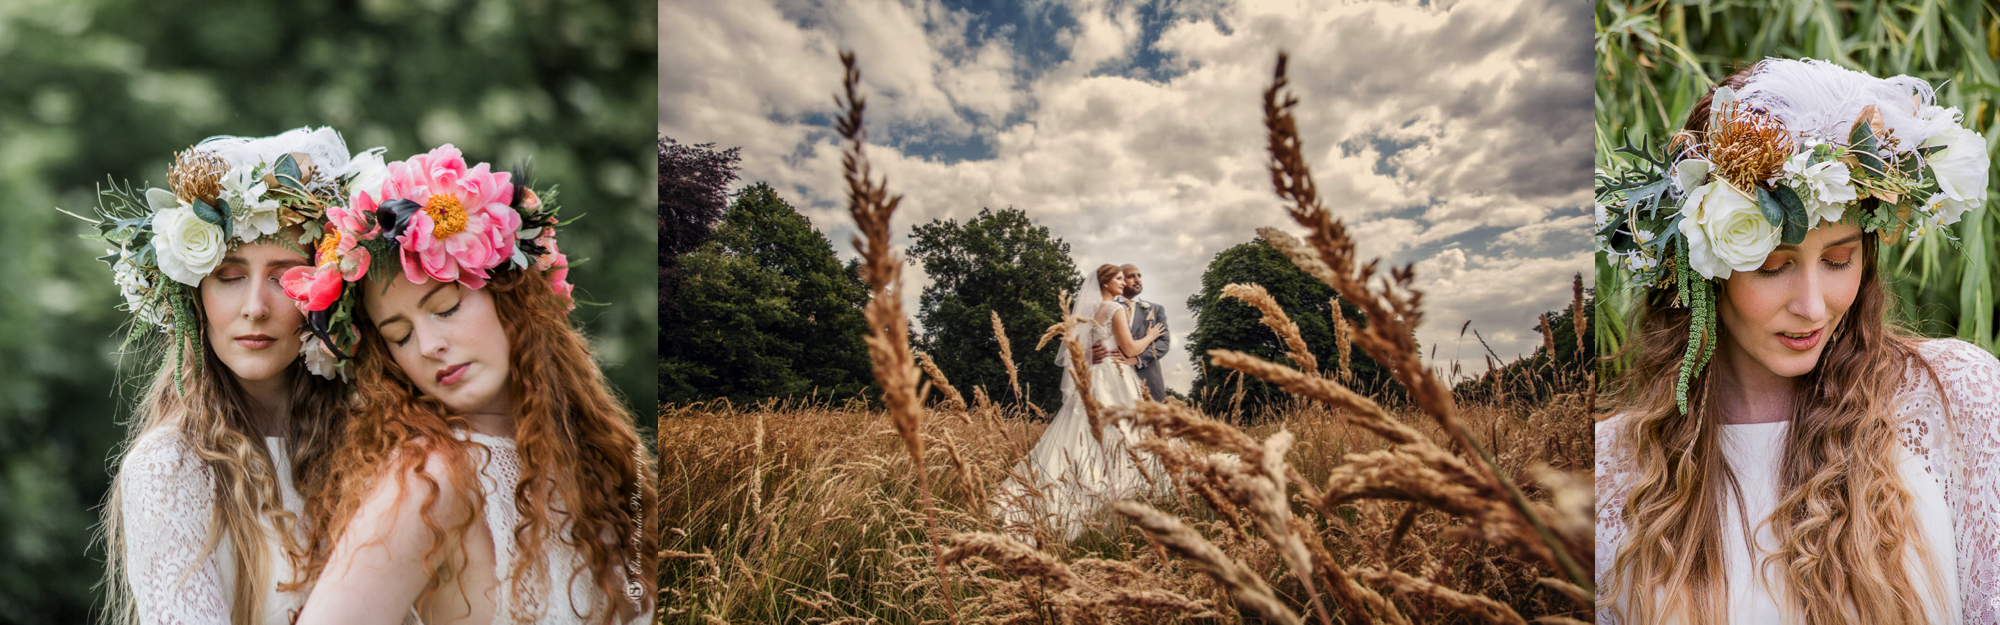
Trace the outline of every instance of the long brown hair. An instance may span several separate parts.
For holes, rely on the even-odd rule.
[[[538,581],[549,579],[542,536],[554,536],[580,553],[608,610],[591,616],[607,622],[616,617],[628,581],[640,587],[642,601],[654,592],[655,535],[640,526],[654,515],[653,472],[633,423],[633,415],[611,392],[582,335],[569,324],[567,299],[555,294],[542,271],[506,271],[486,285],[510,345],[508,390],[513,400],[516,447],[524,463],[514,502],[522,523],[514,532],[518,553],[502,584],[511,584],[517,618],[535,621],[541,608]],[[377,476],[415,474],[432,487],[464,494],[476,511],[484,502],[470,452],[473,443],[456,438],[454,430],[469,424],[433,397],[425,396],[393,360],[383,337],[364,316],[356,320],[363,337],[356,356],[359,401],[343,443],[329,464],[329,487],[307,502],[307,518],[331,530],[313,536],[308,574],[316,580],[339,537]],[[420,604],[463,571],[465,559],[454,547],[478,517],[476,513],[459,520],[441,520],[435,510],[440,496],[432,495],[419,513],[434,538],[425,560],[441,556],[442,563],[418,598]],[[447,463],[450,484],[442,486],[419,468],[433,455]],[[557,533],[565,520],[569,531]]]
[[[1807,625],[1857,622],[1889,624],[1924,623],[1947,615],[1929,613],[1913,582],[1922,577],[1933,594],[1943,591],[1937,559],[1921,540],[1914,500],[1897,473],[1899,431],[1891,416],[1897,391],[1911,363],[1929,369],[1916,350],[1916,337],[1890,322],[1894,301],[1877,270],[1880,241],[1873,234],[1863,237],[1860,285],[1854,302],[1830,337],[1814,370],[1799,378],[1779,469],[1779,501],[1768,520],[1778,547],[1756,564],[1758,570],[1783,580],[1785,595],[1774,598]],[[1648,289],[1637,311],[1634,366],[1616,386],[1611,413],[1624,415],[1606,454],[1624,455],[1633,481],[1618,512],[1627,525],[1599,600],[1624,622],[1711,622],[1726,618],[1725,564],[1721,553],[1725,495],[1733,493],[1740,506],[1741,490],[1723,457],[1714,365],[1694,377],[1687,392],[1692,414],[1682,414],[1674,402],[1681,357],[1690,342],[1691,312],[1675,304],[1675,292]],[[1709,95],[1696,103],[1683,136],[1696,137],[1706,129]],[[1721,84],[1740,89],[1752,70],[1747,67]],[[1913,551],[1920,557],[1918,571],[1907,570],[1905,558]]]
[[[316,486],[302,477],[323,467],[345,415],[346,390],[340,383],[311,373],[297,361],[285,373],[290,379],[290,419],[281,433],[258,432],[243,387],[211,348],[205,320],[188,340],[165,345],[166,353],[141,399],[120,458],[121,463],[137,442],[157,430],[181,444],[210,475],[215,506],[208,522],[208,539],[194,565],[211,557],[225,536],[233,545],[228,557],[236,572],[232,585],[231,623],[246,625],[261,618],[265,586],[296,581],[272,579],[275,572],[267,569],[267,532],[258,519],[268,519],[295,571],[303,566],[305,557],[296,515],[283,508],[275,462],[262,440],[265,435],[280,435],[289,452],[294,485],[302,497],[311,497]],[[106,622],[123,625],[141,622],[126,563],[123,499],[130,485],[121,465],[105,505],[102,530],[107,544]],[[172,351],[179,351],[183,362],[200,364],[182,368],[177,381]],[[199,296],[195,298],[197,319],[204,319]]]

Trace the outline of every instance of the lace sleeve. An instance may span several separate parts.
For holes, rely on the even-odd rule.
[[[126,580],[130,585],[140,622],[147,625],[229,625],[231,601],[215,554],[206,552],[214,506],[212,476],[208,468],[199,463],[184,443],[170,433],[157,430],[142,437],[126,455],[119,479]]]
[[[1629,486],[1629,463],[1615,443],[1618,429],[1623,421],[1619,416],[1595,424],[1594,441],[1595,456],[1594,469],[1594,486],[1596,495],[1594,557],[1595,581],[1600,593],[1604,592],[1607,578],[1618,545],[1625,531],[1622,511]],[[1596,622],[1602,625],[1612,625],[1618,622],[1606,608],[1598,607]]]
[[[1967,623],[2000,623],[2000,360],[1971,344],[1955,340],[1937,340],[1924,343],[1920,351],[1942,386],[1942,395],[1949,404],[1950,423],[1938,423],[1945,413],[1933,406],[1940,392],[1918,392],[1901,401],[1906,440],[1927,460],[1934,476],[1938,477],[1952,511],[1963,620]],[[1905,390],[1936,390],[1920,370],[1913,370]]]

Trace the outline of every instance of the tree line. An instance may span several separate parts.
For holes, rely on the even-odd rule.
[[[736,405],[771,400],[872,401],[877,393],[862,337],[867,328],[859,310],[868,297],[853,262],[841,262],[828,238],[773,187],[759,181],[737,187],[739,151],[661,138],[660,399],[670,406],[725,398]],[[1061,300],[1087,283],[1066,242],[1018,208],[983,208],[968,220],[936,219],[912,226],[907,254],[931,280],[919,294],[912,346],[930,355],[956,388],[970,397],[976,386],[1002,406],[1030,402],[1048,413],[1058,409],[1061,370],[1054,347],[1035,350],[1038,339],[1065,314]],[[1210,349],[1229,349],[1292,365],[1283,342],[1261,322],[1258,309],[1222,294],[1225,285],[1241,283],[1262,285],[1293,320],[1324,373],[1343,376],[1344,384],[1390,403],[1401,402],[1401,390],[1389,372],[1337,337],[1336,313],[1352,328],[1366,322],[1360,312],[1259,238],[1218,252],[1202,273],[1200,290],[1185,302],[1195,319],[1170,321],[1192,332],[1177,333],[1173,340],[1186,343],[1196,377],[1185,398],[1213,414],[1255,415],[1290,400],[1278,387],[1207,364]],[[1001,320],[1025,397],[1014,397],[992,319]]]

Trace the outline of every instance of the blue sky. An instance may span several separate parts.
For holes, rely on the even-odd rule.
[[[868,90],[871,160],[905,198],[897,229],[938,218],[965,219],[984,207],[1019,207],[1071,244],[1078,266],[1136,261],[1148,274],[1146,299],[1164,304],[1176,328],[1193,328],[1184,304],[1213,255],[1255,236],[1255,227],[1288,225],[1265,173],[1260,98],[1278,49],[1288,50],[1301,130],[1325,203],[1360,235],[1363,253],[1396,265],[1416,262],[1429,311],[1418,338],[1448,359],[1466,319],[1504,356],[1524,355],[1541,342],[1532,329],[1539,312],[1567,306],[1571,274],[1589,272],[1590,48],[1588,5],[1543,0],[1466,3],[1318,3],[1246,0],[985,2],[916,0],[670,0],[661,4],[661,132],[683,142],[743,147],[743,182],[768,181],[852,256],[831,119],[840,48],[859,53]],[[1194,371],[1178,340],[1167,370],[1168,385],[1185,389]],[[926,278],[912,270],[911,298]]]

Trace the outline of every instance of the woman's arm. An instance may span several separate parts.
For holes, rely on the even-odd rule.
[[[422,467],[381,477],[356,512],[336,544],[295,625],[349,624],[362,625],[396,625],[404,622],[417,598],[441,566],[443,554],[430,554],[435,535],[420,514],[424,505],[434,498],[432,517],[440,529],[463,526],[474,511],[465,495],[455,490],[449,477],[451,470],[441,454],[433,453]],[[457,550],[458,545],[451,544],[441,551]]]
[[[1162,330],[1160,326],[1152,326],[1144,338],[1136,340],[1131,338],[1129,328],[1129,312],[1121,308],[1112,316],[1113,330],[1121,352],[1127,359],[1135,357],[1142,353],[1156,340],[1161,336]]]
[[[122,549],[123,578],[112,583],[127,583],[141,624],[229,625],[232,593],[225,589],[214,546],[210,545],[215,505],[211,473],[173,433],[161,429],[142,436],[123,459],[118,488],[121,541],[112,547]]]
[[[1957,493],[1946,492],[1955,516],[1958,578],[1964,623],[2000,622],[2000,550],[1994,547],[2000,544],[2000,363],[1990,354],[1970,344],[1953,340],[1938,340],[1924,344],[1927,356],[1943,387],[1949,406],[1949,429],[1955,432],[1951,458]]]

